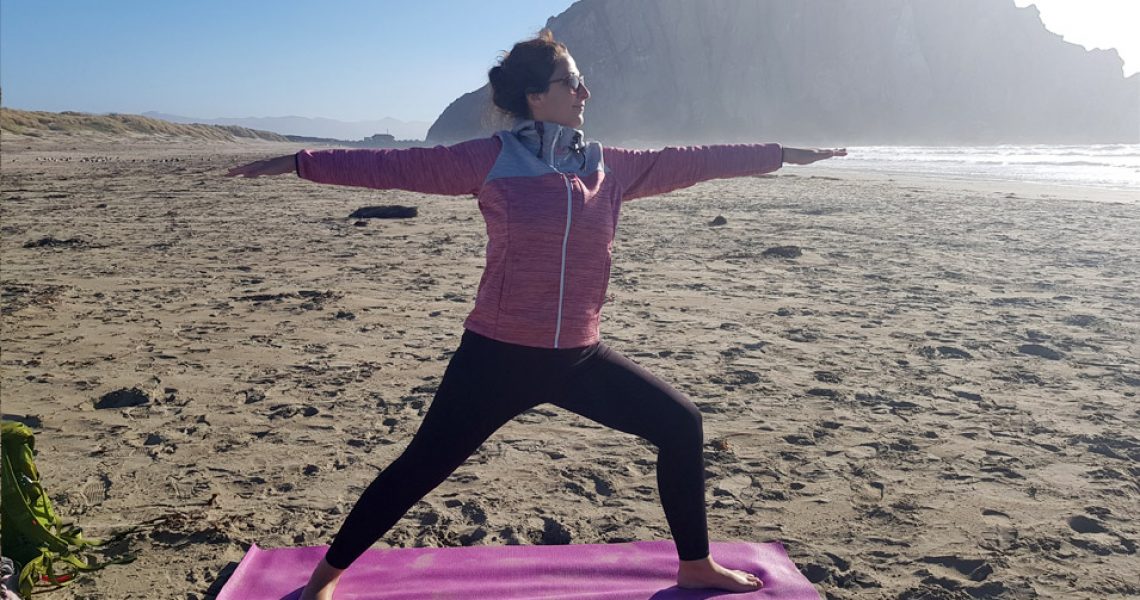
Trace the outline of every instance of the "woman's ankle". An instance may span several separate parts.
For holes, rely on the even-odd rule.
[[[315,568],[301,595],[301,599],[316,598],[331,598],[332,592],[336,586],[345,569],[334,567],[323,558]]]
[[[694,559],[678,559],[681,566],[697,567],[701,566],[710,565],[714,562],[710,554],[703,556],[705,557]]]

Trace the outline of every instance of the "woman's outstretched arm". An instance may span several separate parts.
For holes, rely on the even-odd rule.
[[[297,159],[295,154],[291,154],[253,162],[232,168],[227,173],[228,177],[239,177],[254,178],[262,176],[269,176],[296,173],[296,165]]]
[[[661,194],[712,179],[759,175],[777,170],[785,163],[804,165],[831,157],[847,155],[844,149],[823,150],[786,148],[778,144],[745,144],[741,145],[718,145],[687,147],[669,147],[659,150],[632,150],[617,148],[604,148],[603,155],[606,166],[622,187],[625,200]]]
[[[294,155],[281,156],[251,163],[231,169],[227,174],[231,176],[255,177],[295,173],[301,177],[319,183],[386,189],[399,189],[424,193],[451,195],[473,194],[478,191],[497,157],[501,143],[497,138],[484,138],[449,146],[437,146],[432,148],[304,150]]]

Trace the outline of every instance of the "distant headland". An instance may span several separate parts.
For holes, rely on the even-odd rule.
[[[683,0],[580,0],[546,24],[568,47],[591,87],[585,125],[592,138],[611,143],[741,142],[763,140],[815,144],[879,145],[1083,144],[1140,142],[1140,74],[1123,77],[1123,61],[1115,50],[1087,50],[1045,29],[1036,7],[1017,8],[1011,0],[806,0],[786,1],[722,0],[712,3]],[[484,135],[504,125],[490,105],[487,85],[455,100],[428,131],[428,142],[446,143]]]

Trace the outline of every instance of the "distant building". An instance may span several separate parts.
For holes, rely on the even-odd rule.
[[[394,136],[389,134],[382,134],[378,133],[364,139],[365,145],[377,147],[391,147],[396,145],[396,140]]]

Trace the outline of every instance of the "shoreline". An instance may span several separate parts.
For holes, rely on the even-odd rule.
[[[925,183],[954,188],[973,193],[1010,194],[1022,197],[1051,200],[1057,199],[1078,201],[1140,204],[1140,188],[1104,187],[1089,185],[1026,181],[1013,179],[975,178],[895,171],[865,171],[827,166],[819,166],[817,174],[863,181],[893,182],[899,185],[910,185]]]

